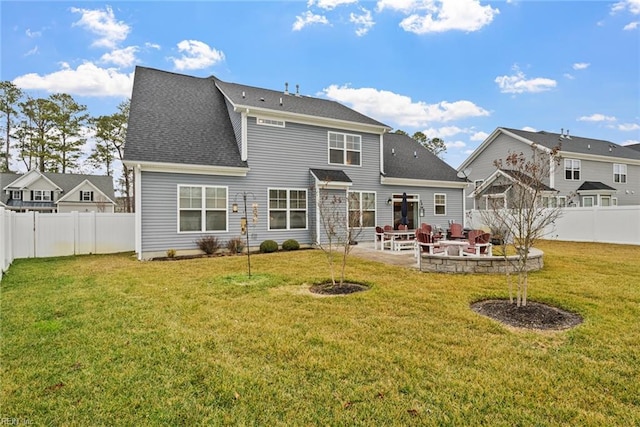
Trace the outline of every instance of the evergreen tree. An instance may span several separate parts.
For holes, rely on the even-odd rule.
[[[10,152],[11,146],[10,142],[11,138],[11,132],[14,122],[11,116],[16,116],[17,114],[16,108],[23,95],[22,91],[10,81],[2,81],[0,84],[0,111],[5,115],[4,126],[4,147],[5,149],[3,154],[4,160],[0,165],[0,172],[5,171],[10,171]]]
[[[86,141],[83,135],[83,128],[88,122],[89,115],[86,112],[88,107],[78,104],[69,94],[53,94],[49,99],[57,106],[55,115],[53,118],[55,125],[57,135],[57,139],[51,147],[53,152],[51,153],[52,161],[49,169],[55,169],[63,174],[78,167],[78,160],[82,154],[81,150]]]

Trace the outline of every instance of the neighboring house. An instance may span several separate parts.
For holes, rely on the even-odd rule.
[[[35,211],[43,213],[59,213],[76,211],[81,212],[114,212],[115,200],[112,176],[73,174],[43,173],[36,170],[32,170],[24,174],[6,173],[0,173],[0,187],[2,191],[0,195],[0,207],[10,210],[20,212]]]
[[[474,207],[479,209],[478,200],[480,186],[487,180],[497,178],[494,160],[504,160],[509,152],[522,153],[526,156],[530,155],[532,145],[545,152],[559,146],[561,159],[559,165],[554,164],[550,178],[543,183],[556,193],[554,201],[552,197],[546,200],[550,205],[589,206],[640,205],[640,152],[608,141],[569,135],[569,132],[553,133],[543,131],[535,132],[506,128],[497,128],[458,168],[473,183],[468,190],[469,195],[474,197]],[[485,196],[487,191],[495,192],[495,189],[487,190],[489,186],[485,185],[481,189]]]
[[[294,238],[304,246],[325,241],[318,210],[321,188],[350,201],[348,211],[364,228],[358,240],[373,240],[376,225],[394,224],[399,219],[402,194],[407,193],[409,227],[417,227],[422,222],[445,226],[450,221],[463,221],[466,182],[456,176],[456,171],[409,137],[389,133],[388,126],[336,102],[289,92],[269,90],[222,81],[214,77],[199,78],[137,66],[134,80],[124,162],[135,171],[136,252],[141,260],[164,255],[169,248],[184,253],[197,251],[196,240],[205,235],[218,236],[222,242],[240,235],[245,196],[251,245],[256,246],[268,238],[279,243]],[[233,213],[232,205],[239,205],[239,213]]]
[[[541,182],[519,171],[504,169],[496,169],[494,173],[486,179],[472,191],[469,197],[474,199],[474,205],[476,209],[487,210],[485,209],[508,208],[513,207],[514,197],[516,204],[520,204],[522,200],[530,200],[521,196],[517,191],[521,188],[534,192],[539,198],[538,202],[545,206],[551,206],[556,207],[555,203],[560,203],[561,206],[566,206],[565,199],[556,199],[557,195],[557,191]],[[513,191],[515,187],[516,191],[514,195]]]

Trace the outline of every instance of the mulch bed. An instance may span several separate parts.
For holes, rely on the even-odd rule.
[[[496,299],[479,301],[471,304],[471,309],[480,314],[491,318],[513,327],[543,330],[565,330],[576,326],[583,321],[582,317],[575,313],[570,312],[545,304],[532,301],[528,301],[526,306],[519,307],[514,303],[510,303],[509,300],[501,300]]]
[[[310,292],[323,295],[345,295],[368,290],[369,286],[361,284],[349,282],[346,282],[342,284],[336,284],[335,286],[331,283],[315,284],[310,287]]]

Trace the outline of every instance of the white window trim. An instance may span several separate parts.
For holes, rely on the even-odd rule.
[[[568,181],[577,181],[581,180],[581,160],[575,159],[565,159],[564,162],[564,179]],[[567,166],[567,162],[571,162],[571,165],[569,169],[571,170],[571,178],[567,178],[567,174],[566,173],[568,169]],[[574,178],[574,173],[577,169],[578,173],[578,179]],[[574,164],[577,164],[577,167],[574,167]]]
[[[561,208],[568,207],[567,202],[567,197],[565,196],[559,196],[557,197],[558,203],[558,207],[563,207]]]
[[[308,230],[309,224],[309,193],[307,188],[294,188],[270,187],[267,190],[267,206],[266,208],[268,217],[267,222],[267,230],[275,232],[288,231],[301,231]],[[286,212],[285,218],[286,224],[286,228],[271,228],[270,214],[272,209],[270,207],[270,193],[272,190],[279,191],[287,191],[286,199],[287,205],[285,210]],[[304,209],[305,213],[305,228],[291,228],[290,219],[291,211],[293,210],[297,211],[301,209],[291,209],[291,201],[290,192],[293,191],[303,191],[305,195],[306,204]],[[273,209],[276,211],[282,211],[282,209]]]
[[[178,184],[176,198],[177,205],[176,222],[176,229],[178,234],[191,234],[214,233],[224,233],[228,232],[229,226],[229,211],[228,207],[229,203],[229,191],[228,186],[199,185],[195,184],[191,185],[187,184]],[[201,226],[200,230],[188,231],[180,231],[180,210],[191,211],[199,210],[196,208],[190,208],[180,209],[180,189],[185,187],[197,187],[201,188],[201,206],[199,209],[202,214],[201,219]],[[222,209],[206,209],[206,188],[216,188],[214,189],[224,188],[226,193],[224,210],[225,214],[225,230],[206,230],[206,211],[222,211]]]
[[[91,202],[92,200],[92,195],[93,191],[86,191],[82,190],[80,191],[81,195],[81,201],[86,201]],[[88,195],[88,198],[84,197]]]
[[[327,158],[328,164],[333,165],[337,165],[355,167],[361,167],[363,162],[362,149],[362,135],[338,132],[329,131],[327,135]],[[340,150],[337,148],[331,148],[331,134],[338,135],[342,135],[344,144],[342,149],[343,153],[343,163],[331,163],[331,150]],[[359,139],[360,150],[353,150],[347,149],[347,144],[346,137],[349,136],[360,138]],[[360,156],[359,155],[360,164],[347,164],[347,152],[358,152]]]
[[[12,190],[11,193],[11,198],[15,200],[21,200],[22,198],[22,191],[20,190]]]
[[[275,119],[264,117],[256,117],[256,124],[258,125],[265,126],[269,126],[281,128],[285,128],[286,124],[287,123],[283,120]]]
[[[434,193],[434,199],[433,197],[434,207],[434,215],[437,216],[443,216],[447,215],[447,197],[446,193]],[[442,206],[443,204],[437,204],[436,201],[437,196],[444,196],[444,209],[444,213],[440,214],[437,213],[437,206]]]
[[[350,212],[349,206],[350,194],[359,194],[359,203],[360,205],[358,209],[359,213],[359,223],[362,224],[363,215],[362,200],[362,193],[369,193],[374,195],[374,206],[373,210],[374,214],[374,224],[370,227],[366,227],[362,226],[361,228],[366,229],[374,229],[376,226],[378,216],[377,209],[377,203],[378,199],[377,196],[377,192],[371,191],[361,190],[363,191],[348,191],[347,196],[348,204],[347,202],[348,211]]]
[[[627,165],[625,164],[614,163],[613,166],[613,182],[615,183],[622,184],[626,184],[628,180],[627,179]],[[620,176],[618,181],[616,181],[616,175]],[[616,174],[616,167],[620,170]]]
[[[33,190],[33,201],[52,201],[51,192],[47,190]],[[37,195],[38,193],[40,194],[40,198],[39,199]]]
[[[595,201],[595,200],[594,196],[583,196],[582,199],[582,204],[581,202],[582,207],[592,207],[596,206]],[[585,206],[585,200],[588,200],[586,199],[590,199],[592,204],[590,205],[592,206]]]

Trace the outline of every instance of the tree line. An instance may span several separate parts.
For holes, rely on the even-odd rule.
[[[124,211],[133,212],[132,193],[132,172],[122,163],[129,111],[130,99],[120,103],[115,114],[93,117],[89,114],[86,106],[76,102],[71,95],[64,93],[55,93],[46,98],[35,98],[24,92],[10,81],[1,81],[0,86],[0,111],[2,115],[0,126],[2,133],[2,157],[0,161],[0,172],[11,172],[12,153],[16,153],[15,162],[22,164],[27,171],[35,169],[41,172],[72,173],[88,167],[95,169],[104,168],[108,176],[113,176],[116,165],[119,161],[122,168],[122,175],[116,184],[124,197]],[[90,134],[94,134],[96,145],[89,154],[83,158],[83,147]]]

